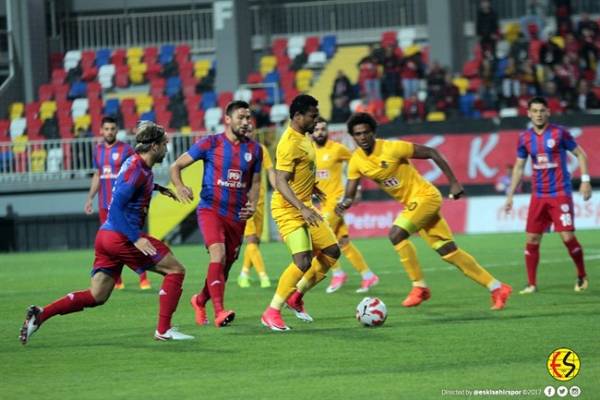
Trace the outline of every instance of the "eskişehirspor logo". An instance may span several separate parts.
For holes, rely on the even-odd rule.
[[[581,364],[580,359],[577,353],[571,349],[567,348],[559,348],[551,352],[547,360],[547,366],[549,374],[555,379],[561,381],[568,381],[576,377],[580,370]]]

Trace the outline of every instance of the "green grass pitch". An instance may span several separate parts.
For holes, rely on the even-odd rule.
[[[574,293],[575,269],[557,235],[548,235],[544,240],[538,277],[540,292],[527,296],[517,294],[526,281],[523,260],[524,234],[464,235],[456,239],[498,278],[511,284],[514,290],[505,311],[491,312],[489,293],[436,256],[419,238],[414,238],[425,274],[432,291],[432,299],[417,308],[407,309],[399,305],[411,287],[392,247],[385,238],[354,241],[382,281],[369,294],[381,298],[388,306],[388,319],[381,328],[363,328],[354,319],[354,309],[363,296],[354,292],[360,280],[344,260],[343,264],[351,279],[338,293],[325,294],[326,280],[305,297],[307,309],[316,321],[307,325],[284,310],[284,319],[294,329],[286,333],[271,332],[259,324],[260,317],[275,289],[260,289],[255,279],[252,288],[241,290],[235,282],[241,264],[234,265],[226,294],[226,307],[236,310],[237,318],[229,328],[196,327],[189,298],[198,289],[206,274],[207,254],[200,246],[173,247],[174,253],[188,269],[182,300],[173,321],[184,332],[197,337],[189,342],[157,342],[152,339],[156,321],[159,276],[152,273],[153,291],[140,292],[134,273],[124,270],[125,290],[114,293],[108,303],[102,307],[49,320],[24,347],[16,339],[27,305],[43,305],[71,291],[87,288],[93,250],[0,255],[0,399],[8,399],[336,399],[412,399],[461,398],[442,391],[483,389],[538,390],[527,396],[477,396],[481,398],[546,398],[541,392],[546,385],[563,385],[549,376],[545,362],[554,348],[567,347],[576,351],[582,360],[579,375],[564,386],[578,385],[582,390],[581,398],[596,398],[600,392],[600,348],[598,344],[600,309],[600,254],[597,231],[582,231],[577,233],[586,255],[590,289],[583,293]],[[269,273],[275,280],[290,258],[284,245],[271,243],[261,246]]]

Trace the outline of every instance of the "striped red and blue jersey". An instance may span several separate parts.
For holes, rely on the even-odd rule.
[[[572,196],[571,176],[568,170],[568,156],[567,151],[572,151],[578,146],[572,136],[564,127],[553,124],[549,124],[543,133],[537,135],[532,127],[520,134],[517,152],[517,157],[526,160],[530,155],[532,162],[532,196],[543,198],[554,198],[560,196]]]
[[[124,161],[131,156],[134,152],[133,148],[128,144],[120,141],[116,141],[111,145],[106,144],[105,142],[98,144],[94,150],[93,163],[94,168],[99,172],[100,184],[98,194],[98,206],[102,209],[108,209],[111,201],[112,190],[118,174]]]
[[[224,217],[239,221],[239,213],[241,209],[247,202],[247,194],[252,184],[253,174],[260,172],[263,156],[261,146],[257,141],[249,140],[244,142],[234,143],[228,139],[226,134],[213,135],[203,138],[191,146],[187,152],[195,161],[204,160],[204,171],[198,209],[211,209]]]
[[[124,235],[133,243],[139,238],[145,223],[154,186],[153,173],[151,169],[144,161],[139,154],[135,154],[127,159],[121,168],[117,176],[113,191],[112,198],[108,212],[108,217],[106,222],[99,228],[103,230],[109,230],[118,232]]]

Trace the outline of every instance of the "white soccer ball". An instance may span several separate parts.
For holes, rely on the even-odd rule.
[[[387,309],[384,303],[379,298],[373,297],[366,297],[357,305],[356,312],[356,318],[362,325],[370,327],[379,326],[383,324],[387,317]]]

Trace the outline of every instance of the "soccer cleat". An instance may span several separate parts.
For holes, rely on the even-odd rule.
[[[281,316],[281,311],[276,309],[272,307],[268,307],[262,315],[261,320],[262,325],[269,328],[274,331],[286,331],[290,329],[284,322]]]
[[[190,302],[195,312],[195,316],[196,324],[199,325],[207,325],[209,322],[206,314],[206,310],[204,306],[202,306],[198,305],[197,300],[198,295],[196,294],[197,295],[193,295]]]
[[[297,318],[305,322],[309,322],[309,323],[314,321],[312,317],[306,312],[302,298],[303,294],[296,290],[286,301],[287,307],[291,309],[295,314]]]
[[[379,279],[377,275],[373,274],[373,276],[369,279],[363,279],[361,283],[361,287],[355,291],[357,292],[355,293],[364,293],[368,292],[371,287],[376,285],[379,283]]]
[[[115,279],[115,282],[114,289],[121,290],[125,288],[124,281],[123,283],[122,279],[120,275]]]
[[[587,277],[578,277],[575,284],[574,289],[577,292],[585,291],[588,287],[589,284],[588,281]]]
[[[333,293],[340,289],[348,279],[348,275],[344,272],[344,273],[336,275],[336,274],[333,275],[330,284],[326,289],[326,293]]]
[[[238,284],[240,288],[249,288],[250,286],[250,280],[248,276],[245,276],[239,275],[237,281]]]
[[[500,310],[504,308],[507,301],[512,291],[512,286],[502,283],[500,288],[496,289],[491,292],[492,305],[491,310]]]
[[[271,282],[269,277],[265,275],[266,276],[261,277],[260,280],[260,287],[263,288],[267,288],[271,287]]]
[[[519,291],[519,294],[523,295],[526,294],[532,294],[536,292],[537,292],[537,287],[534,285],[527,285],[525,288]]]
[[[43,309],[32,304],[27,310],[25,320],[20,330],[19,339],[23,345],[26,345],[32,335],[39,329],[40,325],[38,322],[38,316],[42,313]]]
[[[235,318],[235,312],[231,310],[227,310],[229,311],[223,311],[219,312],[215,318],[215,326],[218,327],[224,327],[230,324]]]
[[[194,339],[194,336],[188,335],[178,331],[176,327],[169,328],[165,333],[159,333],[156,329],[154,336],[155,340],[163,341],[174,340],[189,340]]]
[[[414,286],[411,290],[406,298],[402,303],[403,306],[408,307],[414,307],[420,305],[424,301],[430,299],[431,295],[430,288],[424,287],[426,288]]]
[[[148,290],[152,288],[151,283],[147,278],[145,279],[140,279],[140,281],[139,286],[141,290]]]

